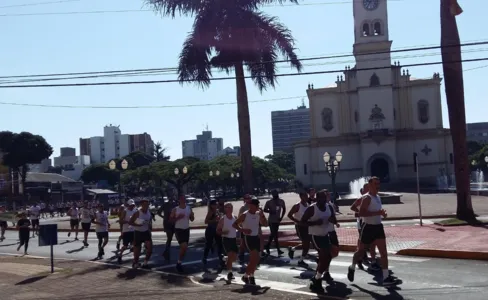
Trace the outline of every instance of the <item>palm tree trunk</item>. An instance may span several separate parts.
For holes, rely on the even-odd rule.
[[[458,3],[454,0],[441,0],[440,10],[441,26],[441,48],[445,86],[446,98],[448,107],[450,127],[453,145],[454,169],[456,182],[457,204],[457,218],[465,220],[471,220],[475,218],[471,200],[470,187],[470,171],[468,157],[466,135],[466,125],[463,78],[461,50],[459,34],[453,8]]]
[[[245,193],[253,194],[252,162],[251,132],[250,125],[250,119],[246,84],[244,76],[244,70],[242,62],[235,64],[236,86],[238,115],[239,135],[241,151],[242,176],[244,192]]]

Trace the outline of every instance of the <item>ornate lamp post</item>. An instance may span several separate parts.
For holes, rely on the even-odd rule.
[[[122,203],[122,195],[121,197],[122,191],[121,176],[122,172],[128,168],[128,163],[124,158],[121,163],[121,168],[118,173],[118,198],[120,203]],[[116,168],[116,162],[113,160],[112,159],[109,163],[109,169],[111,170],[115,170]]]
[[[209,171],[209,175],[211,179],[214,175],[218,177],[220,175],[220,171],[218,170],[216,170],[215,173],[213,171]],[[217,183],[215,186],[215,190],[218,190],[217,189]],[[215,192],[215,197],[216,195],[216,191]],[[211,189],[211,186],[210,187]]]
[[[340,168],[340,165],[343,157],[342,152],[338,151],[335,155],[335,157],[330,155],[328,152],[324,152],[323,159],[325,163],[325,167],[328,175],[329,175],[331,179],[332,189],[332,198],[334,203],[335,203],[336,187],[336,177],[338,172]]]
[[[180,170],[177,168],[174,169],[174,174],[178,177],[176,182],[177,184],[177,192],[178,200],[181,193],[181,178],[185,176],[188,172],[188,170],[186,166],[185,165],[181,171],[182,175],[183,174],[180,178],[179,173],[180,175]]]

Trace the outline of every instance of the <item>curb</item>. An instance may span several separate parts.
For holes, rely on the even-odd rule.
[[[412,248],[410,249],[406,249],[400,250],[396,253],[397,255],[429,257],[438,258],[458,259],[475,260],[488,260],[488,252],[476,252],[464,251],[448,250],[426,249],[416,249]]]

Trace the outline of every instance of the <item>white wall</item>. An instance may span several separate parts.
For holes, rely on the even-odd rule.
[[[364,132],[373,129],[373,125],[369,119],[372,113],[373,107],[374,109],[376,104],[382,111],[385,117],[383,121],[383,128],[394,129],[393,100],[393,94],[391,86],[380,86],[382,87],[360,89],[358,92],[359,102],[359,117],[360,131]]]
[[[442,127],[442,112],[440,102],[441,100],[439,96],[439,85],[420,85],[416,86],[411,86],[411,106],[413,118],[413,129],[426,129],[437,128]],[[426,100],[429,104],[429,118],[428,122],[424,124],[419,121],[418,106],[418,100]]]
[[[310,111],[311,115],[312,137],[332,137],[340,135],[339,127],[339,123],[338,118],[340,117],[338,103],[338,93],[317,90],[313,90],[313,91],[309,99],[310,105]],[[333,124],[333,130],[327,131],[323,128],[322,115],[324,108],[329,108],[332,110],[333,114],[332,120]]]
[[[307,146],[300,146],[294,148],[295,155],[296,177],[296,179],[302,182],[305,186],[312,185],[312,173],[313,169],[310,163],[310,148]],[[306,173],[304,172],[306,168]]]
[[[114,126],[105,126],[104,129],[104,135],[105,153],[105,157],[106,161],[119,157],[118,154],[117,148],[120,134],[120,130],[118,127]]]

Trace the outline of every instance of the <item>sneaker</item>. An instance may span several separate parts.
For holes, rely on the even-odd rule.
[[[279,249],[278,249],[277,248],[278,255],[281,256],[285,253],[281,250]]]
[[[382,284],[384,286],[388,286],[395,285],[399,282],[396,279],[391,276],[386,277],[388,278],[383,279]]]
[[[227,279],[229,282],[233,280],[231,279],[234,279],[233,273],[231,272],[230,271],[227,275]]]
[[[354,267],[350,267],[352,266],[348,267],[348,270],[347,277],[350,282],[353,282],[354,280],[354,275],[355,271]]]
[[[249,284],[252,285],[256,285],[255,279],[254,276],[250,276],[252,277],[249,277]]]
[[[120,244],[118,241],[116,245],[116,249],[118,252],[120,248]]]
[[[140,268],[141,264],[140,266],[140,263],[133,263],[132,266],[133,269],[137,269]]]
[[[25,250],[24,255],[28,255],[28,252],[26,251]]]
[[[309,265],[302,260],[304,259],[302,259],[298,261],[297,265],[301,267],[307,268],[308,266]]]
[[[183,273],[184,271],[181,263],[177,263],[176,265],[176,269],[179,273]]]
[[[364,270],[364,266],[363,266],[362,262],[358,262],[357,265],[360,270]]]
[[[86,242],[88,241],[84,241],[83,243],[85,247],[88,247],[90,245]]]
[[[147,262],[144,262],[141,268],[146,269],[146,270],[150,269],[150,267]]]
[[[331,276],[329,272],[326,272],[323,277],[323,278],[327,283],[335,281],[334,280]]]
[[[78,241],[79,240],[78,237],[75,237],[75,241]]]
[[[324,291],[324,289],[322,285],[322,279],[316,279],[314,276],[311,280],[309,287],[311,291],[312,291],[316,293],[323,293]]]
[[[377,262],[373,263],[369,266],[369,268],[372,272],[373,271],[377,271],[381,270],[381,268]]]
[[[119,264],[122,264],[123,260],[122,262],[122,257],[120,256],[118,256],[117,261]]]
[[[241,279],[244,283],[245,284],[249,284],[249,277],[246,276],[242,276]]]
[[[267,246],[265,249],[266,254],[264,255],[270,255],[270,247]]]
[[[289,247],[288,250],[288,257],[291,259],[295,258],[294,257],[294,253],[295,251],[293,247]]]
[[[72,232],[68,232],[67,236],[70,237],[71,233]]]

